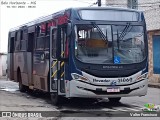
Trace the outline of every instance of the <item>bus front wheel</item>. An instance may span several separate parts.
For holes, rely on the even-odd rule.
[[[119,98],[108,98],[109,100],[109,102],[116,103],[120,102],[121,97],[117,97]]]

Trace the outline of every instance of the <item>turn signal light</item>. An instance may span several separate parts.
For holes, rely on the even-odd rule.
[[[137,81],[145,79],[148,79],[148,73],[144,73],[146,74],[143,74],[137,77]]]

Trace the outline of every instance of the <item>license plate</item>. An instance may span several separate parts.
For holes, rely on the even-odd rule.
[[[107,92],[120,92],[120,89],[118,88],[107,88]]]

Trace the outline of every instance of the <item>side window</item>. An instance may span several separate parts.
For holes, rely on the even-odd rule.
[[[36,42],[36,49],[39,50],[44,50],[45,44],[45,30],[46,28],[44,24],[40,24],[42,25],[38,25],[36,28],[37,35]]]
[[[34,42],[35,37],[34,36],[34,32],[30,33],[28,33],[28,47],[27,51],[29,52],[33,52]]]
[[[40,35],[40,26],[36,26],[36,36],[39,37]]]
[[[65,27],[61,29],[61,52],[64,52],[65,50],[65,45],[67,37],[66,32],[66,28]],[[62,56],[64,57],[64,53]]]
[[[46,23],[46,35],[49,35],[50,33],[50,23]]]
[[[23,30],[21,30],[20,33],[20,40],[23,40]]]
[[[40,26],[40,36],[45,36],[46,34],[46,23],[42,23]]]
[[[57,38],[56,42],[58,43],[55,44],[58,49],[55,51],[57,51],[56,54],[57,56],[55,57],[59,58],[57,59],[67,57],[68,53],[68,45],[66,31],[67,33],[66,25],[60,25],[62,26],[58,26]],[[53,46],[54,48],[54,45]]]
[[[50,33],[50,29],[51,23],[49,22],[47,23],[42,23],[42,24],[37,26],[36,29],[37,36],[36,40],[36,44],[35,48],[38,50],[48,50],[49,49],[49,45]]]
[[[57,33],[57,29],[53,29],[52,34],[52,56],[55,57],[56,57],[56,50],[57,46],[56,43]]]
[[[19,51],[20,49],[20,31],[17,31],[15,35],[15,51]]]
[[[14,41],[15,37],[11,37],[9,40],[8,45],[8,51],[9,53],[13,53],[14,51]]]
[[[50,36],[48,35],[46,35],[45,40],[45,50],[48,50],[49,48],[49,44]]]
[[[47,22],[49,23],[46,23],[46,31],[45,44],[45,49],[48,50],[49,49],[49,45],[50,35],[50,26],[52,25],[51,22]]]
[[[50,35],[50,27],[52,26],[56,26],[56,22],[54,21],[50,21],[46,24],[47,28],[46,35]]]
[[[20,50],[21,50],[25,51],[27,47],[26,48],[27,41],[26,43],[27,37],[26,39],[27,35],[25,30],[21,30],[20,33]]]
[[[38,37],[36,40],[36,49],[39,50],[44,50],[44,37]]]

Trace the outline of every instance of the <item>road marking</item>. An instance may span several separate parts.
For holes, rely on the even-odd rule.
[[[109,111],[116,111],[118,110],[108,108],[104,108],[100,110]]]
[[[137,108],[133,108],[123,107],[117,108],[117,107],[112,109],[108,108],[105,108],[100,110],[109,111],[141,111],[143,109]]]
[[[139,105],[141,106],[138,106],[134,104],[131,104],[136,107],[133,107],[140,110],[140,111],[146,107]]]
[[[135,108],[125,108],[125,109],[133,111],[141,111]]]
[[[118,111],[129,111],[121,108],[117,108]]]
[[[133,108],[123,107],[117,108],[117,107],[112,109],[108,108],[105,108],[101,110],[110,111],[141,111],[143,109],[137,108]]]

